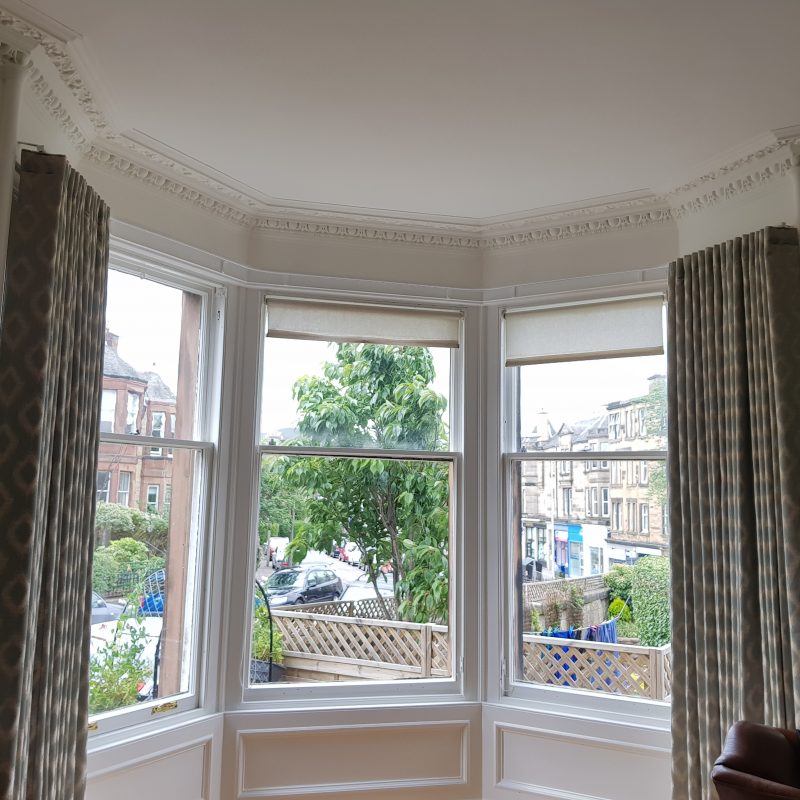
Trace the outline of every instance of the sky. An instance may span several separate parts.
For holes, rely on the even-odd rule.
[[[557,423],[578,421],[603,414],[607,403],[643,395],[648,389],[648,376],[666,373],[666,356],[639,357],[520,367],[521,435],[530,434],[544,413],[557,428]],[[119,337],[118,354],[138,371],[156,371],[174,392],[177,380],[182,291],[110,269],[106,324]],[[265,359],[262,389],[261,432],[266,435],[297,425],[296,403],[292,397],[292,385],[300,376],[321,374],[323,362],[334,358],[334,346],[321,342],[265,338]],[[433,388],[449,398],[450,351],[436,347],[433,351],[436,374]]]
[[[182,301],[182,291],[115,270],[109,270],[108,297],[106,311],[106,327],[113,333],[119,336],[118,355],[138,371],[153,371],[158,373],[170,389],[175,393],[177,386],[178,358]]]

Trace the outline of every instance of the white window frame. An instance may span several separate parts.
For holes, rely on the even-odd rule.
[[[164,438],[166,422],[166,412],[160,411],[151,412],[151,428],[150,435],[154,438]],[[149,451],[149,455],[155,457],[160,457],[163,453],[163,447],[151,447]],[[156,432],[155,420],[157,416],[161,419],[161,424],[158,428],[158,432]]]
[[[478,689],[471,685],[467,688],[463,668],[467,643],[464,583],[466,551],[464,532],[466,499],[464,489],[465,480],[464,451],[466,432],[464,428],[466,319],[470,309],[452,304],[437,305],[435,301],[413,303],[414,307],[461,312],[466,317],[461,327],[460,347],[451,349],[449,406],[450,416],[450,451],[390,450],[359,448],[294,447],[259,443],[262,378],[264,366],[266,311],[268,299],[323,299],[350,304],[364,301],[345,292],[322,295],[316,292],[304,293],[266,290],[260,295],[258,308],[254,309],[250,300],[250,323],[258,319],[258,330],[249,343],[257,356],[258,369],[250,385],[255,401],[250,443],[252,479],[250,488],[246,551],[249,556],[244,569],[236,571],[245,590],[239,594],[233,614],[241,613],[241,636],[237,638],[241,651],[241,671],[230,679],[229,689],[241,691],[241,708],[295,709],[324,700],[344,700],[353,705],[369,705],[378,702],[395,702],[401,697],[412,703],[415,697],[427,702],[450,702]],[[400,681],[362,681],[303,684],[282,683],[250,686],[248,673],[252,617],[250,610],[257,538],[259,466],[263,455],[318,456],[434,461],[452,464],[451,502],[450,603],[449,624],[452,672],[449,678],[417,678]],[[393,298],[374,298],[373,302],[388,306],[409,307]],[[471,330],[475,329],[477,318],[474,314]]]
[[[159,509],[160,491],[160,486],[157,484],[147,484],[146,511],[153,513],[158,513]],[[150,498],[154,496],[154,500]]]
[[[666,702],[525,682],[516,678],[512,665],[516,663],[517,642],[515,633],[518,629],[515,581],[516,564],[513,541],[516,537],[503,536],[503,555],[500,572],[500,605],[497,610],[503,622],[500,639],[504,642],[503,653],[498,675],[499,692],[489,687],[489,701],[515,708],[569,716],[627,723],[634,719],[640,724],[650,724],[656,729],[668,731],[670,724],[670,705]],[[497,374],[501,377],[498,409],[506,422],[497,440],[505,466],[498,487],[501,495],[497,506],[500,530],[512,531],[514,516],[511,488],[516,463],[526,461],[585,460],[585,453],[524,453],[519,451],[514,423],[518,418],[518,370],[504,367],[503,340],[504,311],[510,308],[519,309],[536,306],[540,298],[543,305],[569,303],[563,294],[553,300],[534,297],[519,301],[513,307],[507,303],[498,303],[494,310],[495,335],[489,342],[497,346]],[[666,452],[658,450],[609,451],[608,459],[622,462],[639,460],[666,461]],[[620,296],[613,293],[613,287],[606,287],[591,298],[584,292],[577,293],[575,304]],[[663,295],[666,284],[662,277],[649,286]],[[610,503],[618,498],[609,496]]]
[[[639,504],[639,527],[640,533],[644,534],[649,533],[649,503],[643,502]]]
[[[132,472],[127,470],[121,470],[118,474],[117,503],[126,507],[130,507],[130,490],[132,482]],[[125,489],[122,488],[123,480],[124,475],[127,482],[127,485]]]
[[[136,436],[137,432],[136,426],[141,409],[142,401],[142,394],[128,390],[126,394],[126,420],[124,433]]]
[[[609,518],[610,508],[610,491],[608,487],[601,487],[601,518]]]
[[[96,502],[103,502],[107,503],[111,502],[111,481],[112,471],[108,470],[96,470],[95,491]],[[102,491],[104,498],[100,498],[101,490],[97,487],[98,479],[101,474],[105,474],[107,477],[107,481],[105,487]]]
[[[117,393],[117,389],[102,389],[101,406],[100,431],[113,433],[116,423],[116,415]],[[107,431],[103,431],[103,424],[110,424],[110,429]],[[110,420],[104,418],[109,410],[111,410],[111,416]]]
[[[207,648],[212,623],[211,618],[209,582],[211,577],[212,549],[220,549],[211,540],[210,532],[217,502],[216,496],[217,444],[219,436],[222,385],[223,335],[226,289],[217,281],[208,277],[206,270],[195,267],[186,259],[178,259],[144,246],[137,245],[112,235],[108,269],[131,274],[199,295],[204,299],[201,313],[195,439],[170,441],[170,447],[199,452],[202,458],[202,472],[193,501],[197,510],[198,534],[192,543],[189,567],[196,595],[192,618],[184,623],[194,636],[191,660],[185,664],[190,673],[189,690],[166,698],[159,698],[91,716],[89,720],[89,749],[116,741],[134,726],[140,731],[161,729],[175,723],[176,718],[192,718],[202,711],[209,675],[217,672],[217,665],[208,661]],[[99,443],[134,445],[141,448],[143,458],[147,457],[149,447],[159,447],[163,439],[130,433],[110,433],[100,432]]]

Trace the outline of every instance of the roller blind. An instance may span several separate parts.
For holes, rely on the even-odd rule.
[[[320,302],[269,299],[267,303],[267,335],[271,337],[340,342],[351,342],[455,348],[459,346],[461,313],[456,312]]]
[[[505,327],[506,365],[511,366],[625,356],[652,355],[663,353],[662,296],[655,296],[532,310],[506,312]]]

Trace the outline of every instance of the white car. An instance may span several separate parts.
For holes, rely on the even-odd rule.
[[[344,547],[343,560],[350,564],[357,566],[362,563],[363,553],[356,543],[352,542],[348,542]]]
[[[338,600],[343,601],[355,601],[369,599],[375,599],[378,595],[373,586],[357,585],[350,585],[344,591]],[[388,598],[393,598],[393,591],[380,587],[379,592],[381,596]]]

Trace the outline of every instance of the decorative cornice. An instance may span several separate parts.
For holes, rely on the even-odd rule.
[[[6,26],[12,30],[38,43],[54,66],[64,84],[77,101],[82,111],[91,122],[95,130],[100,134],[109,127],[103,114],[96,104],[92,95],[62,44],[43,30],[5,11],[0,8],[0,26]]]
[[[93,97],[66,49],[65,43],[36,26],[0,8],[0,26],[39,44],[92,129],[91,133],[80,127],[55,87],[50,85],[40,69],[30,69],[29,85],[74,146],[93,164],[146,184],[231,223],[260,231],[289,235],[331,237],[405,245],[478,250],[521,247],[668,224],[765,185],[800,165],[800,129],[784,129],[714,168],[705,170],[701,175],[661,194],[644,193],[608,198],[593,203],[553,207],[502,218],[453,220],[406,215],[391,217],[358,209],[339,211],[317,207],[291,207],[248,192],[175,157],[114,130]],[[2,59],[11,59],[12,48],[5,44]]]
[[[29,72],[29,84],[35,96],[46,109],[76,148],[84,154],[88,149],[89,144],[83,132],[74,120],[67,109],[39,70],[34,67]]]

